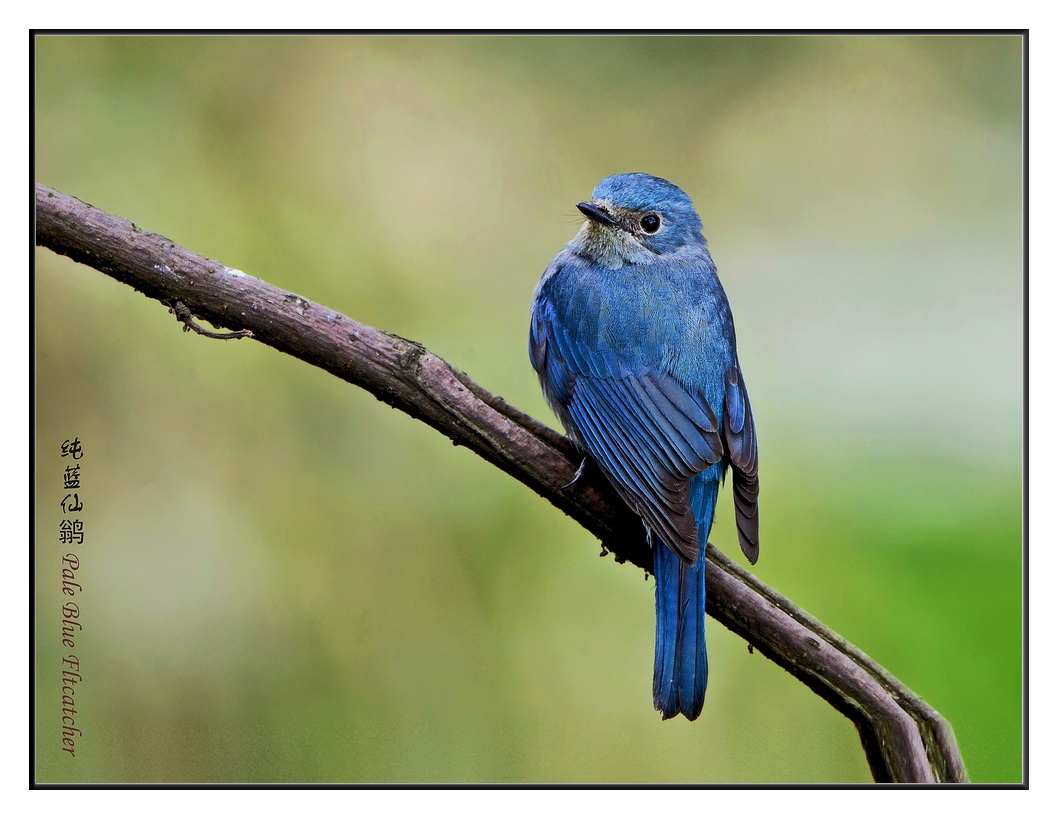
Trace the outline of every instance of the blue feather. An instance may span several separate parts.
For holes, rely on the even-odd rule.
[[[576,236],[548,267],[536,291],[528,349],[545,395],[573,440],[594,458],[619,495],[639,516],[648,530],[657,581],[654,703],[665,719],[680,713],[694,720],[702,710],[707,679],[705,639],[705,552],[720,482],[729,467],[733,470],[736,520],[743,551],[755,561],[758,543],[756,434],[745,383],[738,364],[731,311],[701,231],[701,223],[687,195],[669,182],[644,174],[624,174],[602,180],[591,202],[578,205],[588,218]]]

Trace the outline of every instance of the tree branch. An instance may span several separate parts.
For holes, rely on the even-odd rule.
[[[612,491],[591,463],[574,482],[581,458],[567,439],[493,395],[419,344],[353,321],[337,312],[194,253],[76,199],[38,184],[36,188],[36,243],[98,270],[169,306],[186,325],[195,316],[237,332],[249,331],[255,340],[321,368],[374,394],[378,399],[426,423],[527,485],[599,538],[618,560],[653,570],[641,523]],[[710,546],[708,550],[707,594],[709,614],[801,681],[855,723],[874,778],[881,782],[964,782],[968,780],[951,727],[946,720],[866,655]]]

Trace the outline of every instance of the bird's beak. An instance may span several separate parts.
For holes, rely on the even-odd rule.
[[[613,219],[608,213],[598,206],[589,202],[579,202],[577,207],[585,216],[594,221],[603,224],[617,227],[621,227],[620,223]]]

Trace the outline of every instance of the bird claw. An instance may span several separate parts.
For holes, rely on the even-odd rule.
[[[565,489],[573,485],[582,475],[587,463],[587,456],[581,462],[572,480],[563,486],[562,489]]]

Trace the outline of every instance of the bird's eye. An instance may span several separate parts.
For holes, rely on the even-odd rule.
[[[661,220],[657,213],[649,213],[640,218],[640,224],[644,232],[651,234],[657,233],[661,226]]]

